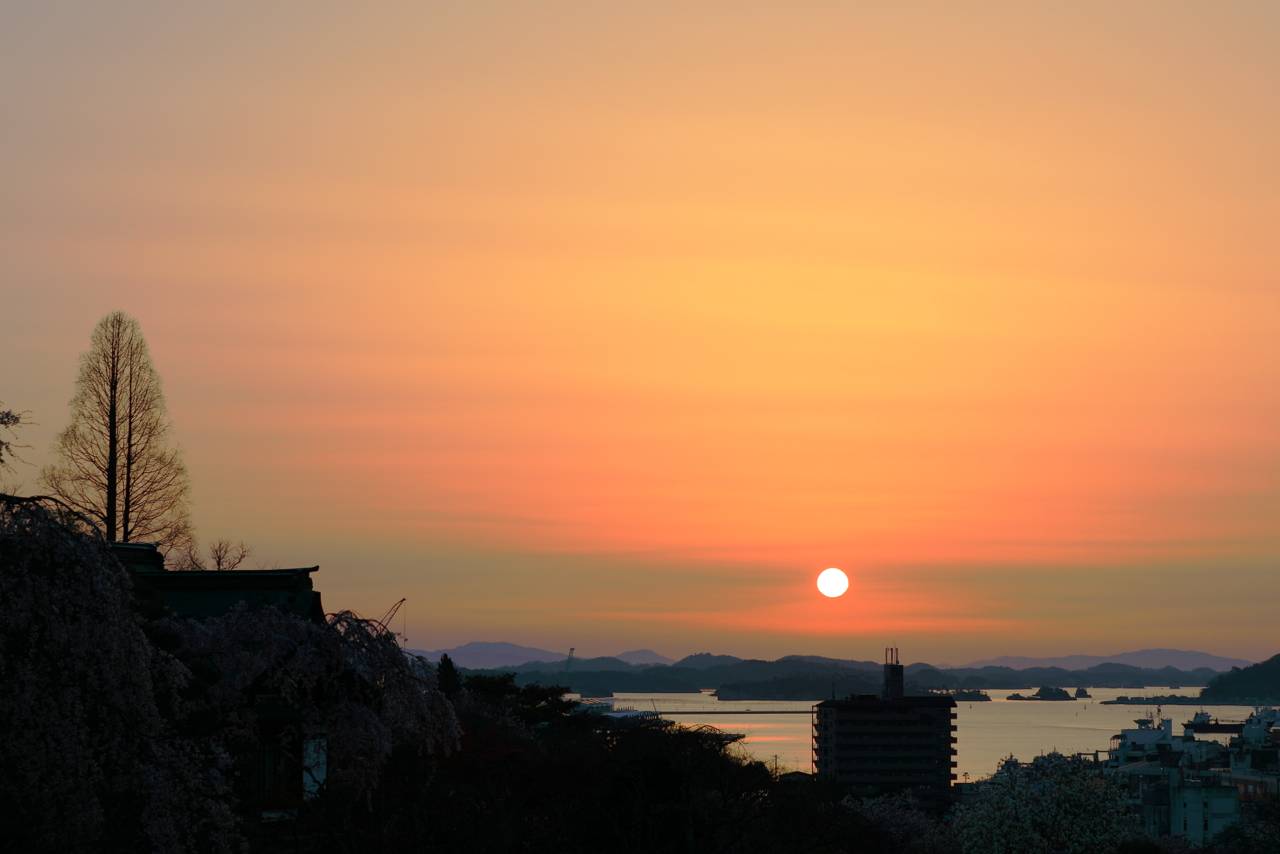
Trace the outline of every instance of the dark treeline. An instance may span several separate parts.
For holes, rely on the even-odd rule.
[[[357,822],[378,790],[391,760],[424,762],[458,747],[458,728],[452,705],[434,686],[434,673],[402,654],[393,637],[346,611],[316,623],[275,609],[238,606],[218,617],[203,620],[177,619],[134,594],[132,580],[91,521],[57,501],[0,495],[0,597],[6,617],[0,624],[0,788],[0,835],[9,851],[237,851],[262,838],[259,805],[275,794],[263,788],[279,778],[264,771],[313,733],[324,736],[330,765],[322,799],[332,822]]]
[[[1215,702],[1242,702],[1264,704],[1274,704],[1280,701],[1280,654],[1246,668],[1235,668],[1212,679],[1201,695],[1203,700]]]

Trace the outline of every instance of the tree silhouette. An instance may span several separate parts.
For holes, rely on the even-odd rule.
[[[403,789],[413,799],[432,778],[433,763],[457,750],[460,734],[452,705],[436,690],[429,667],[405,654],[382,625],[342,610],[319,623],[277,609],[240,603],[219,615],[199,620],[140,612],[128,571],[114,556],[91,520],[48,497],[22,498],[0,493],[0,598],[6,609],[0,624],[0,672],[6,697],[0,705],[0,835],[4,850],[231,852],[359,849],[346,833],[381,795],[381,782],[393,767],[411,767],[411,776],[386,787]],[[303,734],[323,737],[327,772],[310,816],[319,828],[348,843],[298,847],[298,836],[285,822],[260,825],[263,777],[286,780],[265,768],[264,755],[286,759]],[[293,779],[301,784],[305,766],[298,762]]]
[[[447,697],[451,698],[455,696],[461,687],[461,681],[459,673],[451,658],[446,653],[441,655],[437,670],[437,684],[440,691]]]
[[[70,402],[71,422],[55,442],[59,461],[43,471],[44,482],[55,496],[96,523],[105,537],[112,541],[156,541],[164,551],[185,545],[191,538],[188,508],[189,480],[179,450],[170,444],[168,422],[160,380],[153,366],[138,322],[118,310],[100,320],[92,333],[90,350],[82,356],[75,394]]]
[[[0,625],[0,670],[6,698],[0,705],[0,803],[0,834],[6,850],[123,851],[240,851],[228,785],[213,769],[222,760],[212,744],[174,734],[164,716],[182,703],[182,691],[192,677],[182,664],[150,642],[138,620],[128,575],[86,519],[52,499],[0,496],[0,597],[6,614]]]
[[[24,413],[14,411],[6,408],[0,403],[0,488],[8,488],[6,482],[8,474],[13,473],[12,461],[18,458],[15,452],[15,448],[20,447],[14,441],[17,428],[23,425]]]
[[[181,553],[175,556],[171,554],[168,561],[170,568],[182,570],[202,570],[225,571],[237,569],[251,554],[251,549],[243,541],[233,542],[223,537],[208,543],[208,561],[201,554],[194,539],[189,540]]]
[[[11,437],[13,429],[22,423],[22,415],[11,410],[0,408],[0,430]],[[13,450],[14,446],[12,440],[0,438],[0,469],[8,466],[7,460],[13,458]]]

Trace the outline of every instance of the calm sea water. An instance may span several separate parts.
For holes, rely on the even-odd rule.
[[[958,779],[985,777],[993,773],[1001,759],[1011,754],[1024,761],[1055,750],[1066,754],[1107,750],[1110,738],[1155,707],[1101,705],[1099,701],[1123,696],[1165,694],[1196,696],[1200,688],[1089,689],[1094,699],[1057,702],[1021,702],[1004,699],[1010,692],[1034,693],[1036,686],[990,691],[992,702],[958,703]],[[753,757],[784,770],[811,770],[811,723],[808,714],[760,714],[770,710],[808,711],[816,701],[721,701],[708,694],[645,694],[616,694],[614,707],[664,711],[672,721],[692,725],[705,724],[747,736],[742,748]],[[1183,724],[1200,706],[1166,706],[1163,717],[1173,718],[1175,733],[1181,734]],[[1248,706],[1202,706],[1209,714],[1226,719],[1244,719],[1252,709]],[[722,709],[753,713],[738,715],[707,714]]]

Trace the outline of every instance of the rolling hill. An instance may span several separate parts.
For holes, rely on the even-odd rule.
[[[1262,662],[1222,674],[1211,680],[1200,696],[1207,702],[1236,702],[1268,704],[1280,703],[1280,655],[1276,655]]]
[[[1018,670],[1033,668],[1054,667],[1070,670],[1081,670],[1101,664],[1113,663],[1153,669],[1169,667],[1184,670],[1206,669],[1222,672],[1228,671],[1234,667],[1247,667],[1251,662],[1245,660],[1214,655],[1206,652],[1156,648],[1117,653],[1112,655],[1074,655],[1040,658],[1017,656],[1003,656],[971,663],[964,668],[1006,667]]]

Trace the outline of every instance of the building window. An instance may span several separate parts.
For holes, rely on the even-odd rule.
[[[304,799],[311,800],[318,797],[327,777],[327,739],[323,736],[304,738],[302,751],[303,793]]]

